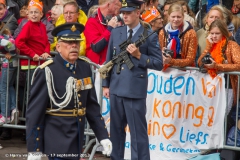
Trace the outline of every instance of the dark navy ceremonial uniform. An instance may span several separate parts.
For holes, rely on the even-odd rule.
[[[111,156],[111,160],[123,160],[124,154],[125,144],[125,140],[126,134],[124,129],[128,123],[131,135],[131,160],[150,160],[149,149],[149,144],[147,132],[147,125],[145,116],[146,112],[146,100],[148,80],[148,74],[147,69],[161,70],[163,66],[162,61],[162,54],[159,46],[157,33],[156,35],[155,33],[149,37],[144,44],[139,47],[141,53],[141,57],[139,60],[129,54],[129,56],[134,65],[134,66],[130,71],[127,66],[124,62],[121,67],[121,71],[118,75],[116,72],[117,65],[114,65],[112,69],[107,78],[103,80],[102,86],[110,89],[110,104],[111,108],[110,113],[111,120],[110,127],[110,139],[113,145],[113,148]],[[107,55],[107,62],[113,58],[113,54],[115,51],[117,56],[120,52],[119,44],[127,40],[127,26],[124,26],[113,29],[111,35]],[[132,38],[132,43],[138,40],[140,35],[144,33],[144,27],[141,25]],[[152,33],[149,29],[148,34]]]
[[[41,68],[37,69],[33,78],[33,82],[30,93],[29,103],[26,113],[26,115],[27,148],[29,152],[42,152],[51,157],[58,157],[66,159],[75,159],[79,160],[82,149],[85,125],[85,119],[86,117],[97,138],[100,141],[104,139],[108,139],[108,135],[104,121],[100,113],[100,107],[98,103],[93,83],[91,78],[92,76],[92,72],[89,63],[81,59],[77,59],[75,63],[71,64],[62,58],[61,54],[59,54],[54,57],[53,61],[46,65],[43,64]],[[67,89],[66,84],[69,77],[73,77],[81,85],[81,89],[73,93],[69,103],[67,106],[59,111],[53,112],[45,112],[50,109],[52,103],[52,109],[60,109],[55,104],[64,101],[61,98],[65,93]],[[49,89],[47,86],[46,77],[48,77],[45,70],[46,66],[52,73],[52,78],[47,79],[53,82],[52,85],[52,93],[49,93]],[[57,103],[53,104],[51,100],[49,96],[51,94]],[[78,104],[76,104],[76,99],[78,99]],[[75,26],[73,28],[75,31]]]
[[[46,84],[45,69],[39,69],[36,73],[30,94],[29,106],[26,113],[27,139],[27,147],[29,152],[41,151],[46,154],[52,156],[57,156],[57,154],[80,154],[82,150],[84,129],[85,123],[85,116],[70,117],[66,117],[50,115],[46,114],[47,108],[50,108],[50,101]],[[64,60],[59,54],[53,59],[53,63],[48,66],[52,72],[53,76],[54,86],[56,91],[58,95],[63,96],[66,90],[65,86],[66,84],[66,80],[71,76],[77,79],[81,79],[92,76],[92,72],[88,63],[82,60],[78,60],[76,65],[75,74],[64,66]],[[93,88],[79,91],[79,108],[86,108],[86,116],[89,123],[97,137],[99,141],[108,138],[108,134],[105,126],[104,121],[100,113],[100,107],[97,101],[94,85]],[[73,98],[70,103],[65,109],[74,109],[74,103]],[[61,102],[55,95],[54,96],[57,102]],[[53,106],[54,109],[58,108],[57,106]]]

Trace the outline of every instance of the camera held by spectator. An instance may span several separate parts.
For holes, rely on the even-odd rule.
[[[119,15],[113,16],[116,17],[117,21],[117,22],[121,22],[123,25],[123,15],[121,14],[117,14]],[[108,22],[114,17],[111,16],[110,15],[106,16],[107,23]]]
[[[207,53],[202,59],[203,60],[201,60],[203,64],[211,64],[212,63],[211,59],[213,59],[210,54],[211,53]]]
[[[165,57],[169,57],[167,56],[173,57],[174,52],[170,49],[165,48],[163,54]]]

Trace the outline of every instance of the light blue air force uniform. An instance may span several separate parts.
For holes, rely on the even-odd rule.
[[[147,132],[147,125],[145,116],[146,112],[146,102],[148,79],[148,74],[147,69],[162,70],[163,66],[162,59],[162,55],[159,44],[158,39],[158,35],[154,33],[154,34],[149,37],[144,44],[139,47],[141,54],[140,60],[128,54],[134,66],[130,71],[127,66],[124,62],[121,67],[121,71],[118,75],[116,72],[117,65],[115,64],[109,74],[109,77],[103,80],[102,86],[110,88],[110,104],[111,108],[110,115],[111,119],[110,128],[110,138],[113,144],[113,150],[111,156],[111,160],[123,160],[124,155],[125,141],[126,134],[124,129],[128,123],[131,135],[131,160],[150,160],[149,151],[149,144]],[[113,29],[112,31],[109,43],[107,55],[107,62],[112,59],[114,52],[119,55],[120,51],[119,44],[127,40],[127,32],[129,28],[127,26],[124,26]],[[139,23],[133,30],[132,42],[136,42],[144,31],[144,27]],[[152,33],[149,29],[148,34]]]

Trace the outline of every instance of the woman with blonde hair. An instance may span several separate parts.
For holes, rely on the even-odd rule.
[[[169,66],[185,67],[186,66],[193,66],[196,55],[197,47],[197,38],[196,33],[190,23],[186,21],[184,21],[184,11],[181,5],[175,3],[171,5],[168,11],[168,15],[169,23],[160,31],[159,36],[159,40],[161,51],[162,49],[163,57],[164,69],[165,69]],[[166,48],[169,52],[168,53],[172,52],[172,56],[166,53]]]
[[[206,43],[205,39],[206,39],[209,29],[209,27],[214,20],[219,19],[221,20],[228,25],[229,25],[229,27],[228,29],[230,34],[231,34],[233,25],[231,24],[232,16],[225,7],[224,7],[220,5],[214,5],[205,16],[203,19],[203,24],[204,24],[203,28],[202,28],[197,31],[197,35],[199,44],[200,53],[202,53],[206,47]]]

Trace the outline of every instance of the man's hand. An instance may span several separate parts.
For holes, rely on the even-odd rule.
[[[10,53],[6,53],[5,56],[6,59],[10,60],[11,58],[11,54]]]
[[[102,154],[109,156],[110,156],[110,155],[112,151],[112,144],[110,140],[108,139],[104,139],[100,141],[100,143],[103,147],[104,151],[103,149]]]
[[[110,26],[114,28],[117,28],[115,27],[119,26],[119,22],[117,21],[117,17],[112,17],[110,21],[108,22],[108,26]]]
[[[42,60],[46,60],[49,56],[50,57],[52,56],[47,53],[44,53],[40,56],[44,59]]]
[[[139,52],[139,48],[136,47],[135,44],[129,44],[126,49],[132,56],[138,59],[140,59],[141,55],[140,50]]]
[[[109,88],[103,87],[103,96],[107,98],[109,98]]]
[[[42,152],[30,152],[29,151],[27,160],[41,160],[42,154]]]
[[[39,61],[39,55],[35,54],[33,58],[33,61]]]

